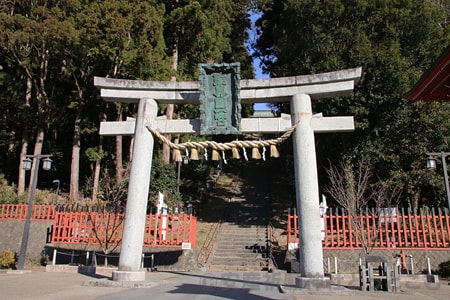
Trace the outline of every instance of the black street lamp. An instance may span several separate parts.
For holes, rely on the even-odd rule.
[[[450,155],[450,153],[448,152],[439,152],[433,153],[435,152],[425,153],[429,156],[426,160],[426,165],[427,169],[433,170],[436,169],[436,161],[435,157],[439,157],[441,158],[444,177],[445,188],[448,202],[448,206],[450,210],[450,193],[449,184],[448,173],[447,168],[446,157]]]
[[[55,193],[55,204],[58,204],[58,197],[60,189],[60,181],[59,179],[55,179],[54,181],[53,179],[53,184],[57,185]]]
[[[183,155],[182,157],[182,161],[178,161],[178,165],[177,180],[177,193],[179,196],[180,192],[180,186],[181,182],[180,178],[181,168],[181,164],[182,162],[185,166],[186,165],[189,163],[189,158],[187,155]],[[179,202],[177,199],[176,212],[177,214],[179,211]]]
[[[50,170],[52,161],[50,158],[53,155],[38,155],[26,155],[23,161],[23,169],[27,170],[31,169],[33,163],[34,167],[34,171],[32,175],[31,182],[31,188],[29,192],[29,195],[27,211],[20,250],[18,262],[18,270],[23,270],[25,263],[26,253],[28,241],[29,232],[30,228],[30,223],[33,203],[35,195],[35,190],[37,185],[39,165],[42,157],[43,159],[42,169],[46,170]],[[33,161],[30,159],[33,158]]]
[[[179,194],[180,190],[180,181],[181,165],[181,161],[178,161],[178,165],[177,180],[177,191]],[[189,157],[187,156],[182,156],[182,162],[185,166],[186,165],[189,163]]]

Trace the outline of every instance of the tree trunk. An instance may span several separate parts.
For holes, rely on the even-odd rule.
[[[101,159],[98,159],[95,163],[94,176],[92,194],[92,201],[95,203],[97,201],[97,197],[99,189],[99,182],[101,166]],[[103,141],[103,137],[100,137],[100,140]],[[101,151],[102,147],[101,144],[99,148]],[[99,143],[102,144],[102,142]]]
[[[95,203],[97,201],[97,197],[99,189],[99,182],[101,167],[101,163],[102,155],[100,155],[98,159],[97,159],[95,163],[94,178],[93,182],[92,201]],[[103,136],[99,136],[99,148],[100,154],[102,154],[103,140]],[[106,114],[102,113],[100,118],[101,122],[106,121]]]
[[[122,136],[118,135],[115,140],[116,152],[115,168],[116,172],[116,186],[120,185],[123,179],[123,150],[122,146],[123,144],[123,140]],[[123,111],[123,107],[120,103],[116,105],[117,109],[117,116],[116,121],[122,121]]]
[[[17,191],[18,195],[24,194],[25,189],[25,171],[23,168],[23,161],[27,153],[28,145],[28,123],[23,121],[23,128],[21,145],[20,158],[18,174],[18,186]],[[30,105],[31,96],[32,90],[32,81],[28,76],[26,81],[25,104],[25,109],[29,109]]]
[[[174,74],[176,74],[178,61],[178,51],[177,38],[175,35],[175,44],[172,50],[172,69],[174,70]],[[170,156],[171,150],[169,146],[167,144],[163,143],[162,150],[162,159],[164,163],[169,164],[170,162]],[[166,110],[166,114],[167,120],[172,120],[173,116],[174,108],[174,104],[168,104]],[[176,81],[176,75],[172,75],[170,81]],[[170,134],[165,134],[165,136],[168,140],[172,139]]]
[[[169,164],[170,162],[170,156],[171,150],[169,146],[165,143],[163,143],[162,148],[162,159],[164,163]],[[167,120],[172,120],[174,108],[174,104],[168,104],[166,110],[166,114]],[[171,140],[171,134],[165,134],[164,136],[169,140]]]
[[[39,74],[38,80],[34,80],[33,83],[36,89],[36,96],[38,108],[38,114],[37,118],[38,120],[36,134],[36,140],[34,150],[34,155],[38,155],[42,154],[43,143],[44,139],[46,123],[46,117],[48,113],[49,107],[49,101],[48,96],[46,92],[46,80],[48,68],[48,57],[49,51],[47,50],[45,42],[44,42],[41,47]],[[34,174],[34,169],[39,167],[36,163],[36,159],[34,159],[32,169],[30,174]],[[29,74],[29,78],[32,80],[35,78],[32,74]],[[31,188],[32,181],[30,179],[29,188]]]
[[[38,93],[37,98],[39,107],[38,110],[38,120],[36,134],[36,138],[33,155],[38,155],[42,154],[43,143],[45,134],[44,130],[45,126],[45,122],[46,114],[48,110],[48,100],[45,93]],[[35,168],[39,168],[39,165],[37,165],[37,159],[34,157],[30,175],[34,173]],[[32,181],[30,179],[29,186],[29,190],[31,189]]]
[[[413,209],[416,208],[420,207],[419,206],[420,194],[420,192],[416,192],[414,195],[414,199],[413,203],[411,203]]]
[[[133,157],[133,152],[134,140],[134,136],[135,135],[131,136],[130,140],[129,149],[129,157],[127,167],[127,170],[129,165],[130,167]]]
[[[34,148],[34,155],[38,155],[42,154],[43,143],[44,137],[44,132],[43,128],[39,126],[37,130],[36,141]],[[35,168],[39,168],[39,165],[37,165],[37,159],[35,158],[34,157],[30,175],[31,174],[35,174],[34,173]],[[28,189],[30,191],[32,183],[32,180],[30,180]]]
[[[70,201],[74,202],[78,200],[79,194],[79,171],[80,149],[80,133],[81,111],[81,103],[79,103],[75,117],[73,138],[72,147],[71,169],[70,174]]]

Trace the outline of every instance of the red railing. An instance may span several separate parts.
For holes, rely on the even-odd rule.
[[[107,247],[120,245],[122,236],[124,213],[91,212],[80,211],[75,207],[58,207],[54,205],[33,205],[31,221],[43,221],[54,222],[53,227],[51,241],[54,245],[63,244],[72,244],[99,245]],[[180,247],[185,243],[190,243],[191,247],[195,247],[196,241],[196,218],[191,214],[179,213],[177,214],[147,214],[144,241],[144,246],[173,248]],[[2,204],[0,207],[0,220],[25,220],[27,211],[28,205],[24,204]]]
[[[27,212],[28,206],[27,204],[0,204],[0,220],[25,220]],[[31,220],[36,221],[53,221],[55,217],[56,210],[54,205],[33,205],[33,208],[31,216]]]
[[[73,244],[100,245],[104,247],[110,247],[120,245],[123,231],[123,227],[124,213],[78,212],[57,212],[53,228],[51,244]],[[144,238],[144,246],[151,247],[158,247],[175,248],[180,247],[185,243],[190,243],[191,247],[195,247],[195,242],[196,219],[193,215],[183,214],[147,214]]]
[[[374,214],[369,212],[353,217],[342,212],[337,211],[333,214],[327,214],[322,217],[324,224],[322,232],[324,236],[323,243],[324,249],[360,249],[364,248],[387,249],[401,248],[412,249],[450,249],[450,215],[446,212],[432,209],[421,211],[396,211],[395,215]],[[298,243],[298,219],[297,215],[289,213],[287,227],[287,244]]]

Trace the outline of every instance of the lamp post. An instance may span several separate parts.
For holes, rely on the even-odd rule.
[[[177,190],[178,194],[180,192],[179,187],[180,189],[180,179],[181,165],[181,161],[178,162],[178,166],[177,183]],[[187,156],[182,156],[182,162],[185,166],[186,165],[189,163],[189,157]]]
[[[54,181],[53,179],[53,184],[57,185],[56,191],[55,194],[55,205],[59,204],[58,203],[58,198],[60,187],[60,181],[59,179],[55,179]]]
[[[182,162],[181,161],[178,161],[178,165],[177,180],[177,193],[179,196],[180,192],[180,179],[181,167],[181,163],[183,163],[185,165],[187,165],[189,162],[189,158],[187,155],[183,155],[182,158]],[[177,204],[176,211],[178,214],[179,208],[179,204],[177,199]]]
[[[436,169],[436,161],[435,157],[439,157],[441,158],[444,177],[445,187],[448,202],[448,206],[450,210],[450,195],[449,184],[448,173],[447,168],[446,157],[450,155],[450,152],[431,152],[425,154],[429,156],[426,160],[426,165],[427,169],[432,169],[432,170]]]
[[[50,158],[53,155],[43,155],[40,154],[36,155],[26,155],[23,161],[23,169],[30,170],[33,163],[34,169],[31,179],[31,188],[29,192],[29,195],[27,211],[20,250],[18,262],[18,270],[23,270],[24,267],[29,233],[30,227],[30,223],[32,211],[32,207],[35,195],[35,190],[37,185],[38,175],[39,166],[41,158],[43,158],[43,163],[42,168],[45,170],[50,170],[52,161]],[[30,159],[33,158],[33,161]]]

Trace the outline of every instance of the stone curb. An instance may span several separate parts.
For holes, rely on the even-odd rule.
[[[99,280],[91,280],[82,282],[82,286],[101,287],[109,287],[132,288],[152,288],[168,282],[167,280],[150,280],[134,282],[117,281],[113,281],[109,279],[101,279]]]

